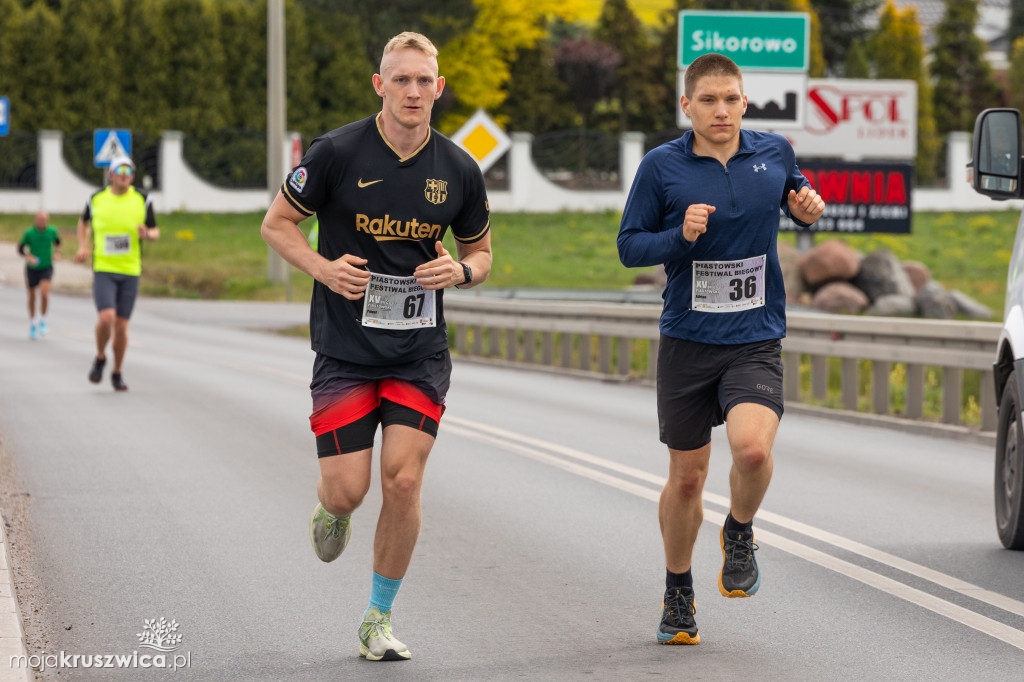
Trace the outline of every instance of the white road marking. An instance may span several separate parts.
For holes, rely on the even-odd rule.
[[[482,423],[449,415],[442,420],[441,427],[445,431],[502,448],[656,503],[666,478],[584,452]],[[1024,650],[1024,632],[932,595],[780,535],[760,529],[756,531],[757,540],[934,612]],[[957,593],[1019,615],[1024,615],[1024,603],[915,563],[783,516],[761,510],[757,515],[763,520],[926,580]],[[582,462],[658,486],[654,489],[576,462]],[[724,513],[705,510],[705,522],[720,526],[726,517]],[[728,498],[705,492],[705,501],[728,508]]]

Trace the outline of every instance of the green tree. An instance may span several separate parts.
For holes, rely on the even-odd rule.
[[[6,56],[0,58],[0,94],[6,95],[10,100],[17,128],[24,131],[33,131],[56,127],[59,123],[58,111],[64,106],[63,92],[53,88],[47,88],[42,84],[50,82],[62,66],[59,57],[53,50],[38,50],[39,45],[52,45],[58,42],[61,33],[60,20],[57,14],[42,3],[35,3],[25,10],[9,7],[0,7],[0,12],[12,11],[9,25],[0,29],[9,39],[1,41],[0,54],[7,50]]]
[[[604,0],[601,13],[593,33],[594,38],[615,48],[623,59],[615,71],[611,92],[613,107],[617,114],[616,128],[619,133],[628,130],[654,130],[657,123],[659,110],[674,101],[674,91],[665,87],[662,79],[650,78],[650,74],[658,73],[663,66],[659,63],[660,55],[656,46],[650,42],[639,20],[625,0]]]
[[[568,85],[570,94],[582,119],[582,127],[586,128],[592,120],[597,103],[611,94],[616,70],[621,65],[622,57],[616,49],[610,45],[590,38],[583,37],[578,39],[565,39],[556,47],[554,56],[556,69],[560,79]]]
[[[462,33],[441,48],[443,64],[442,70],[455,101],[451,111],[438,122],[439,129],[449,132],[455,130],[479,107],[493,112],[503,103],[509,92],[504,87],[511,75],[510,64],[516,57],[519,49],[532,47],[547,37],[548,20],[553,18],[576,19],[582,6],[582,0],[475,0],[477,11],[471,29]]]
[[[1000,105],[1001,93],[993,78],[990,66],[984,59],[985,43],[974,34],[979,14],[976,0],[946,0],[944,17],[936,29],[936,43],[932,50],[931,69],[935,85],[933,97],[937,132],[943,136],[952,131],[972,131],[975,117],[982,109]]]
[[[662,91],[666,93],[666,99],[653,108],[652,125],[644,132],[655,132],[668,129],[677,130],[677,112],[680,106],[678,92],[678,12],[666,12],[661,15],[662,22],[654,31],[654,62],[657,66],[653,80],[657,80]]]
[[[123,5],[122,30],[119,51],[121,75],[121,91],[129,119],[122,125],[136,131],[157,135],[168,128],[168,116],[164,108],[175,104],[163,99],[158,89],[165,87],[168,77],[166,55],[171,46],[167,28],[161,25],[161,0],[133,0]]]
[[[167,35],[164,56],[166,64],[161,75],[159,91],[154,87],[149,101],[139,106],[154,106],[165,112],[156,119],[162,129],[172,129],[197,133],[206,133],[224,126],[228,118],[227,111],[230,104],[227,98],[224,49],[221,43],[219,16],[215,10],[213,0],[162,0],[158,5],[158,24]]]
[[[869,51],[874,62],[874,71],[877,78],[906,79],[917,81],[917,150],[916,167],[918,184],[930,184],[936,177],[937,163],[941,148],[941,140],[936,134],[936,124],[933,106],[932,88],[924,62],[924,52],[922,32],[915,7],[897,8],[892,0],[888,0],[880,15],[878,29],[869,41]]]
[[[125,47],[113,38],[123,33],[123,0],[110,0],[106,2],[80,2],[76,0],[63,0],[60,15],[63,32],[57,44],[46,47],[57,51],[61,58],[61,67],[50,82],[53,88],[64,93],[63,106],[56,115],[59,130],[78,131],[92,128],[131,127],[132,111],[126,107],[123,96],[124,81],[119,49]]]
[[[509,65],[509,79],[505,85],[504,101],[494,112],[496,119],[504,122],[508,129],[514,131],[526,131],[536,134],[577,126],[577,113],[571,102],[567,85],[557,77],[554,62],[554,52],[551,40],[542,40],[533,47],[519,49]]]
[[[0,39],[0,93],[13,93],[21,89],[21,85],[19,81],[13,42],[8,39]],[[0,36],[12,36],[18,34],[23,11],[17,0],[0,0]],[[12,99],[12,104],[16,102]]]
[[[849,54],[854,50],[863,49],[870,30],[866,25],[868,18],[874,16],[882,0],[810,0],[810,4],[820,21],[820,38],[826,69],[825,73],[830,76],[863,77],[846,72],[846,67],[852,65],[855,70],[861,66],[858,56]]]
[[[871,61],[868,55],[868,51],[864,40],[855,40],[850,45],[846,52],[845,58],[846,62],[843,71],[845,77],[853,79],[871,77]]]
[[[388,0],[385,6],[368,0],[303,0],[310,10],[320,14],[324,10],[339,9],[343,14],[356,20],[360,26],[359,41],[365,60],[376,66],[380,60],[383,48],[388,40],[402,31],[415,31],[425,34],[438,47],[471,30],[478,13],[478,3],[473,0],[446,0],[425,4],[419,0]]]
[[[1024,36],[1020,36],[1013,44],[1011,52],[1011,60],[1008,75],[1008,86],[1009,100],[1008,105],[1020,110],[1024,110]]]
[[[1006,36],[1008,43],[1008,56],[1012,57],[1016,47],[1016,40],[1024,34],[1024,0],[1010,0],[1010,18]]]
[[[320,134],[369,115],[380,108],[380,101],[373,89],[371,79],[379,67],[379,61],[371,61],[364,52],[362,26],[356,18],[334,7],[322,9],[306,8],[307,43],[294,45],[289,41],[289,70],[301,60],[307,63],[310,69],[308,90],[311,100],[301,111],[295,109],[290,100],[288,117],[294,127],[302,133],[306,144]],[[382,42],[377,48],[378,52],[384,47]]]
[[[218,4],[220,40],[224,53],[224,72],[230,75],[225,84],[231,105],[226,112],[224,124],[230,127],[260,130],[266,127],[267,101],[267,64],[266,60],[267,10],[266,0],[255,2],[251,0],[221,0]],[[287,55],[293,55],[296,49],[288,43],[286,50]],[[286,10],[286,21],[293,19]]]

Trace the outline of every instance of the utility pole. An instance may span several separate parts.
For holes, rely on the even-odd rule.
[[[286,104],[285,93],[285,23],[284,0],[269,0],[267,7],[268,14],[267,75],[267,187],[271,203],[276,196],[284,179],[284,137]],[[274,283],[289,283],[288,299],[290,300],[290,269],[288,263],[268,245],[268,279]]]

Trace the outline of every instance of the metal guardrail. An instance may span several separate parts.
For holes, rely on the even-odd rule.
[[[862,365],[870,364],[870,412],[917,421],[925,420],[926,388],[929,373],[941,372],[941,423],[960,426],[965,372],[980,372],[979,406],[981,431],[994,431],[997,411],[992,365],[1001,327],[998,323],[962,322],[835,315],[791,311],[787,313],[788,335],[783,341],[784,397],[790,403],[824,403],[835,387],[837,373],[841,410],[859,410]],[[507,299],[468,295],[445,296],[445,317],[454,335],[454,351],[461,355],[505,363],[520,364],[622,380],[654,381],[658,348],[661,305]],[[894,389],[903,389],[905,396],[898,414],[890,397]],[[901,365],[906,371],[896,377],[902,385],[893,383],[893,365]],[[801,378],[801,367],[810,374],[809,382]]]

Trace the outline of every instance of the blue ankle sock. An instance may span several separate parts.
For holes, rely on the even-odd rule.
[[[389,579],[374,572],[373,577],[372,588],[368,610],[374,606],[382,613],[390,611],[403,579]]]

